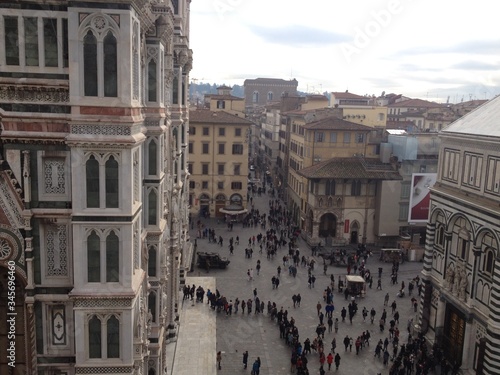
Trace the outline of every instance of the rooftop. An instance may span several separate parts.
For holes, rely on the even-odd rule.
[[[223,124],[246,125],[252,125],[253,123],[245,118],[233,115],[223,111],[212,111],[205,109],[198,109],[190,111],[189,120],[190,124],[197,123],[202,123]]]
[[[288,84],[297,86],[299,82],[295,79],[289,80],[280,79],[276,78],[257,78],[255,79],[247,79],[244,81],[244,85],[247,85],[248,83],[267,84]]]
[[[316,164],[301,170],[297,173],[307,178],[312,179],[330,178],[333,179],[339,178],[348,179],[365,179],[388,180],[401,180],[402,178],[398,172],[389,164],[384,164],[378,159],[367,159],[360,157],[353,157],[351,158],[333,158]]]
[[[369,98],[359,95],[351,93],[350,94],[347,90],[346,92],[332,92],[331,94],[335,96],[335,99],[363,99],[368,100]]]
[[[244,98],[238,97],[231,95],[210,94],[206,94],[205,97],[206,99],[210,99],[227,100],[244,100]]]
[[[498,96],[493,99],[485,103],[459,119],[448,126],[441,132],[446,134],[453,133],[472,135],[485,136],[500,137],[500,96]]]
[[[309,123],[303,126],[304,129],[313,130],[345,130],[360,131],[364,131],[368,132],[373,130],[371,127],[347,121],[334,116],[332,116],[320,120]]]
[[[388,107],[408,107],[427,108],[436,108],[445,107],[445,105],[443,104],[438,103],[424,100],[420,99],[408,99],[410,100],[405,100],[391,104],[388,105]]]

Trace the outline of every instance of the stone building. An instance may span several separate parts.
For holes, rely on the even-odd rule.
[[[499,253],[500,241],[500,134],[498,123],[500,112],[500,97],[496,97],[456,121],[440,132],[441,141],[438,161],[437,182],[431,190],[430,217],[427,227],[424,267],[422,274],[425,285],[421,301],[419,327],[431,343],[436,342],[442,346],[445,356],[451,363],[460,365],[464,374],[498,374],[500,370],[500,307],[500,297],[498,293],[500,268]]]
[[[12,305],[7,301],[8,278],[15,278],[16,344],[16,368],[10,368],[4,354],[9,340],[2,322],[0,333],[0,374],[72,375],[77,374],[164,374],[172,358],[167,358],[166,344],[175,340],[178,323],[178,291],[184,272],[190,265],[190,244],[188,235],[187,182],[188,78],[193,55],[189,47],[189,24],[190,0],[163,1],[139,0],[78,1],[7,1],[0,3],[0,119],[1,123],[0,178],[0,315],[5,318]]]
[[[212,111],[204,109],[190,111],[189,146],[189,161],[188,168],[190,175],[190,184],[189,201],[192,217],[206,216],[223,218],[225,214],[220,209],[228,208],[243,212],[246,208],[247,201],[248,173],[248,146],[252,122],[244,118],[221,111]]]
[[[255,79],[247,79],[244,81],[245,103],[245,108],[259,107],[263,107],[268,104],[274,102],[279,102],[284,94],[293,95],[297,94],[298,81],[296,79],[288,80],[272,78],[257,78]]]

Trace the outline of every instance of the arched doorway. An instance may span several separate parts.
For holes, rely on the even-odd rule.
[[[325,238],[332,237],[336,237],[336,233],[337,219],[335,215],[331,213],[327,213],[323,215],[322,215],[320,220],[319,233],[319,237],[323,237]]]
[[[200,211],[199,213],[201,217],[209,217],[210,215],[210,199],[208,195],[206,194],[201,194],[199,199],[200,203]]]
[[[350,243],[353,244],[358,244],[359,230],[359,223],[356,221],[354,221],[350,226]]]
[[[27,373],[26,358],[26,350],[25,321],[24,294],[24,287],[22,282],[16,275],[15,280],[15,311],[16,315],[14,316],[15,320],[15,367],[8,366],[9,360],[6,355],[11,339],[9,336],[9,324],[4,323],[0,324],[0,346],[2,354],[0,357],[0,374],[23,375]],[[12,312],[8,303],[9,283],[11,275],[9,271],[5,268],[0,266],[0,316],[4,319],[9,318],[8,313]]]
[[[230,198],[230,205],[233,205],[243,207],[243,199],[241,195],[239,194],[232,194]]]

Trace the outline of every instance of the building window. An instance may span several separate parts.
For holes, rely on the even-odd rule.
[[[208,189],[208,181],[202,181],[202,189]]]
[[[205,163],[203,163],[202,166],[202,175],[208,175],[209,173],[209,164]]]
[[[350,144],[351,140],[351,133],[347,132],[345,132],[344,135],[343,143],[346,144]]]
[[[217,103],[217,109],[225,109],[225,101],[223,100],[218,100]]]
[[[194,147],[193,142],[189,142],[188,147],[188,152],[189,154],[193,154]]]
[[[483,272],[493,275],[494,264],[494,260],[495,256],[493,251],[491,249],[487,249],[485,254],[483,258]]]
[[[156,102],[157,100],[157,65],[155,61],[151,60],[148,65],[148,101],[152,102]]]
[[[333,180],[326,180],[325,187],[325,195],[335,195],[335,190],[336,186],[335,185],[335,181]]]
[[[252,97],[252,102],[254,103],[258,103],[259,101],[259,93],[256,91],[254,91]]]
[[[38,18],[32,17],[24,17],[24,27],[25,37],[24,35],[25,43],[25,66],[39,66],[38,36]]]
[[[190,135],[195,135],[196,133],[196,127],[192,126],[188,128],[190,129],[188,130]]]
[[[353,180],[351,184],[351,196],[360,196],[361,194],[361,181],[357,180]]]
[[[337,141],[337,133],[335,132],[331,132],[330,135],[330,143],[336,143]]]
[[[99,191],[100,193],[99,167],[99,163],[92,154],[86,163],[86,192],[87,208],[97,208],[100,206]]]
[[[240,175],[240,170],[241,166],[240,164],[236,164],[235,166],[234,164],[234,170],[233,174],[236,175]]]
[[[219,136],[225,136],[225,129],[224,127],[220,127],[219,130]]]
[[[270,101],[274,100],[273,99],[273,92],[268,92],[267,96],[267,100]]]
[[[19,56],[19,42],[18,17],[12,17],[4,16],[5,50],[5,59],[7,65],[20,65]]]
[[[148,195],[148,225],[157,225],[157,194],[155,189],[151,189],[151,190]]]
[[[88,321],[89,347],[89,359],[98,358],[120,358],[120,323],[118,319],[114,314],[110,316],[105,323],[105,335],[103,331],[103,324],[104,318],[95,315]],[[106,347],[106,352],[103,354],[103,348]]]
[[[402,221],[408,221],[409,207],[409,205],[407,204],[401,204],[399,207],[399,220]]]
[[[202,146],[202,154],[208,154],[209,152],[209,143],[203,143]]]
[[[119,181],[118,162],[111,155],[105,164],[105,175],[106,181],[105,185],[106,199],[106,208],[119,208],[119,190],[118,192],[119,184],[118,179]]]
[[[151,320],[154,324],[156,321],[156,293],[152,291],[151,291],[148,296],[148,310],[151,314]]]
[[[498,195],[500,194],[500,159],[489,156],[487,164],[485,183],[485,191],[491,194]]]
[[[240,137],[242,134],[242,129],[240,128],[235,128],[235,137]]]
[[[223,143],[219,143],[218,146],[218,153],[221,154],[225,154],[225,144]]]
[[[157,145],[156,141],[153,139],[149,142],[148,149],[148,174],[151,175],[156,175],[157,173]]]
[[[241,190],[242,188],[242,183],[240,182],[232,182],[231,185],[231,189],[234,190]]]
[[[407,199],[410,197],[411,185],[410,183],[402,183],[401,188],[401,199]]]
[[[360,133],[359,133],[357,134],[356,135],[356,142],[359,143],[364,143],[364,134]]]
[[[193,174],[193,163],[188,163],[188,172],[191,174]]]
[[[324,142],[324,132],[316,132],[314,133],[315,137],[315,142]]]
[[[44,41],[45,63],[46,67],[58,67],[58,45],[57,36],[58,32],[57,27],[57,19],[49,18],[43,18]]]
[[[378,113],[378,121],[384,121],[385,116],[384,113]]]
[[[225,165],[226,164],[218,164],[218,175],[224,175]]]
[[[209,127],[203,127],[202,130],[202,135],[204,136],[208,136],[209,134]]]
[[[224,182],[220,181],[217,183],[217,186],[219,190],[223,190],[224,188]]]
[[[103,47],[104,61],[103,71],[104,85],[104,97],[117,97],[117,44],[116,39],[112,33],[108,31],[108,33],[104,39]]]
[[[481,175],[483,164],[483,159],[482,155],[473,154],[466,152],[463,159],[464,159],[463,174],[462,183],[472,188],[480,189],[482,173]]]
[[[119,282],[119,240],[114,231],[111,231],[109,235],[106,238],[106,282]]]
[[[243,153],[243,145],[241,144],[233,144],[232,147],[232,154],[235,155],[242,155]]]
[[[87,282],[103,282],[103,275],[101,275],[102,270],[101,266],[103,259],[105,263],[104,269],[106,282],[119,282],[119,239],[115,232],[111,231],[106,238],[105,242],[104,259],[101,257],[101,240],[94,230],[87,238]]]
[[[150,246],[148,252],[148,276],[152,277],[156,277],[157,275],[157,256],[156,249],[152,246]]]
[[[102,358],[102,349],[101,342],[102,336],[101,325],[101,321],[98,317],[94,315],[89,321],[88,325],[89,335],[89,358]]]
[[[97,56],[97,40],[93,33],[89,30],[84,38],[83,42],[84,72],[84,96],[98,96],[98,79]]]
[[[189,181],[189,188],[191,189],[195,189],[195,181]]]
[[[460,153],[458,150],[446,149],[445,148],[444,153],[442,173],[442,178],[448,180],[455,182],[458,182],[458,178],[460,165]]]
[[[440,224],[436,232],[436,241],[435,241],[438,246],[443,247],[444,245],[444,226]]]
[[[87,237],[87,282],[100,282],[100,272],[100,239],[97,235],[95,231],[91,231],[93,232]]]

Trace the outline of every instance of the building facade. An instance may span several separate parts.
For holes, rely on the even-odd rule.
[[[246,210],[248,194],[248,147],[252,122],[244,118],[221,111],[199,110],[192,110],[190,114],[190,136],[188,148],[189,152],[190,194],[189,192],[190,212],[192,217],[225,217],[225,213],[220,210],[226,208],[241,211]]]
[[[255,79],[247,79],[244,81],[245,103],[245,108],[259,107],[263,107],[268,104],[274,102],[279,102],[284,94],[293,95],[297,94],[298,81],[296,79],[288,80],[273,78],[257,78]]]
[[[498,125],[498,118],[500,114],[500,97],[497,97],[451,124],[440,133],[441,141],[436,185],[431,189],[430,219],[427,226],[424,266],[422,274],[425,287],[422,294],[419,327],[430,341],[440,344],[447,359],[453,364],[459,364],[465,374],[498,374],[500,370],[500,337],[499,308],[500,304],[498,291],[500,268],[499,254],[500,240],[500,135]]]
[[[190,245],[188,233],[187,185],[188,76],[192,63],[192,53],[189,47],[189,0],[167,1],[52,1],[50,5],[43,1],[18,1],[0,3],[0,110],[1,132],[0,206],[1,282],[0,314],[7,316],[7,277],[11,273],[15,279],[16,339],[16,367],[11,370],[3,355],[0,360],[0,374],[72,375],[77,374],[164,374],[173,358],[167,358],[166,344],[175,340],[178,323],[177,305],[179,289],[186,267],[190,267]],[[8,336],[2,331],[0,335],[0,347],[7,348]]]

